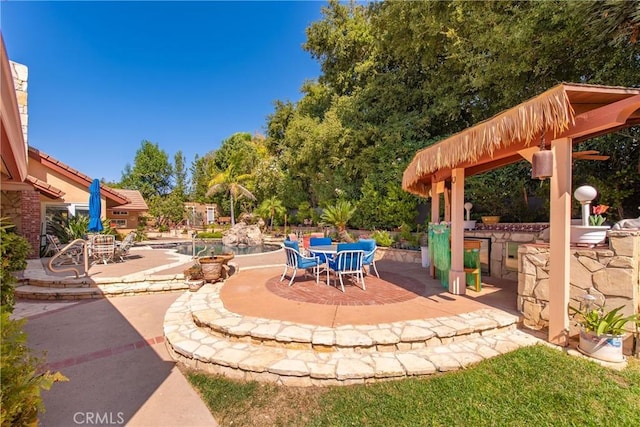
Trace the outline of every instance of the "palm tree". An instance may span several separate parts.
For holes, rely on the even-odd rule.
[[[207,197],[220,192],[228,192],[230,196],[230,203],[231,225],[235,225],[234,208],[234,196],[236,200],[241,197],[245,197],[255,201],[256,197],[245,187],[240,183],[252,177],[248,174],[235,176],[232,171],[232,167],[230,165],[226,170],[215,175],[209,184],[209,188],[206,194]]]
[[[268,215],[270,218],[270,230],[273,230],[274,217],[283,215],[286,213],[286,209],[281,202],[276,196],[272,196],[261,203],[258,209],[259,215]]]
[[[324,209],[321,217],[322,221],[335,226],[338,230],[338,234],[340,241],[349,242],[354,242],[346,230],[346,225],[357,209],[349,201],[339,200],[334,206],[329,206],[325,209]]]

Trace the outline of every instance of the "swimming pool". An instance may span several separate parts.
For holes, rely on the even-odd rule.
[[[270,252],[280,249],[280,245],[265,244],[257,246],[246,247],[228,246],[224,245],[219,241],[209,241],[205,242],[200,240],[196,242],[194,253],[192,242],[181,242],[158,245],[154,245],[155,248],[175,248],[178,253],[186,255],[211,256],[215,254],[219,254],[232,252],[236,255],[256,254]]]

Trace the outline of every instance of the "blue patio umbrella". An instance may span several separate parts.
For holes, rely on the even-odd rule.
[[[90,197],[89,198],[89,222],[88,231],[93,232],[101,232],[104,228],[101,219],[101,209],[100,186],[100,182],[98,179],[94,179],[91,184],[89,188]]]

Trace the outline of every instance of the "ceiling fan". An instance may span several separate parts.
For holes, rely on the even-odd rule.
[[[600,161],[609,159],[611,156],[599,155],[599,151],[593,150],[587,150],[583,151],[577,151],[572,153],[573,160],[596,160]]]

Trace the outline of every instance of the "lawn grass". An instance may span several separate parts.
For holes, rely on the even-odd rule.
[[[419,379],[410,379],[357,386],[316,388],[294,388],[251,382],[238,382],[220,377],[190,372],[187,377],[203,397],[217,421],[223,426],[347,426],[525,426],[640,426],[640,361],[632,358],[624,371],[610,370],[590,361],[572,356],[542,345],[520,349],[508,354],[484,361],[468,369]]]

